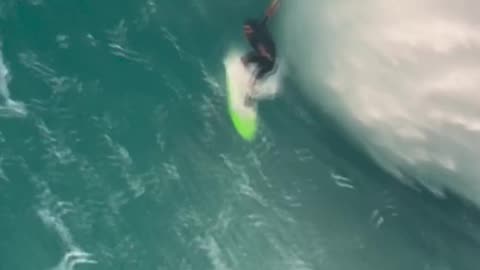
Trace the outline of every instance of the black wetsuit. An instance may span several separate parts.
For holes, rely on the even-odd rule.
[[[265,17],[262,21],[254,20],[247,20],[244,24],[244,33],[253,50],[243,57],[243,61],[246,66],[253,64],[256,66],[255,80],[259,80],[274,69],[276,56],[276,48],[272,37],[267,28],[267,18]]]

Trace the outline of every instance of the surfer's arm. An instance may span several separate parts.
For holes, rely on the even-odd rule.
[[[262,24],[267,24],[267,23],[271,17],[275,14],[278,8],[279,2],[279,0],[273,0],[271,4],[267,10],[266,9],[265,15],[262,21]]]

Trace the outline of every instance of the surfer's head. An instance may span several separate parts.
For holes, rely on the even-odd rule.
[[[255,32],[258,27],[259,24],[258,21],[257,21],[253,19],[248,19],[244,22],[243,26],[244,34],[248,37],[249,37]]]

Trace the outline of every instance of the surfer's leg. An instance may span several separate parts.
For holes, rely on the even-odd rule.
[[[274,67],[274,62],[269,60],[269,59],[262,57],[262,58],[258,60],[258,71],[256,74],[256,80],[260,80],[264,78],[265,76],[266,75],[272,71]]]
[[[250,87],[250,90],[247,96],[247,98],[252,100],[255,101],[259,99],[261,99],[262,94],[261,91],[256,84],[256,82],[260,80],[260,81],[264,79],[266,75],[273,71],[274,66],[274,62],[264,57],[260,57],[257,61],[257,69],[255,73],[254,74],[253,82]]]
[[[257,60],[257,53],[254,51],[252,51],[241,57],[242,62],[246,68],[252,64],[256,64]]]
[[[260,61],[262,61],[262,56],[258,55],[256,51],[252,51],[247,54],[243,56],[242,56],[241,60],[245,67],[250,73],[251,75],[249,84],[252,89],[254,85],[255,85],[259,66]]]

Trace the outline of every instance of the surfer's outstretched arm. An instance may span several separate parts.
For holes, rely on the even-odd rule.
[[[267,10],[266,9],[265,15],[262,21],[263,24],[266,24],[270,18],[274,15],[278,8],[279,4],[279,0],[273,0],[271,4]]]

